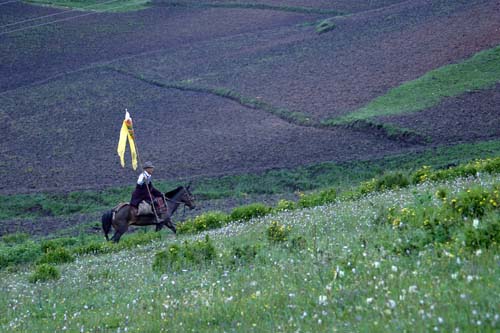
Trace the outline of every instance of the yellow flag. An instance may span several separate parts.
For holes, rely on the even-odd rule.
[[[133,169],[136,170],[137,168],[137,155],[135,145],[135,140],[132,120],[128,111],[126,111],[125,119],[124,120],[120,132],[120,136],[118,145],[117,150],[118,155],[119,155],[122,167],[125,167],[125,163],[124,156],[126,147],[127,139],[129,142],[130,150],[131,154],[132,164]]]

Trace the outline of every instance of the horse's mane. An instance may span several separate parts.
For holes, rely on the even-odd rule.
[[[165,196],[170,199],[174,197],[174,196],[184,187],[180,186],[175,189],[171,191],[165,193]]]

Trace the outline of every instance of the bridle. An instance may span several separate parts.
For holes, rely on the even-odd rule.
[[[164,199],[167,201],[171,202],[175,204],[184,204],[184,210],[185,212],[185,207],[189,204],[185,203],[187,202],[175,200],[171,198],[164,196]],[[186,193],[183,194],[183,196],[187,194],[190,198],[190,201],[194,201],[194,197],[187,189],[183,187],[185,189]]]

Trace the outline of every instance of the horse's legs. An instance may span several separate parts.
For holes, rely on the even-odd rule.
[[[168,228],[172,230],[175,235],[176,233],[176,228],[172,221],[170,217],[169,217],[161,224],[165,224]]]
[[[161,223],[157,223],[156,225],[155,232],[157,232],[161,230],[163,228],[164,224],[163,222]]]
[[[124,226],[119,226],[116,230],[112,238],[111,239],[113,242],[118,243],[121,237],[128,229],[128,225],[122,225]]]

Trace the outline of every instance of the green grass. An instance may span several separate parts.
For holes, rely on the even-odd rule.
[[[471,247],[461,245],[470,231],[500,234],[498,229],[487,229],[499,219],[489,219],[488,214],[497,212],[498,208],[491,205],[478,223],[460,218],[451,228],[451,241],[442,242],[433,228],[427,229],[420,219],[412,219],[405,228],[401,223],[395,225],[391,219],[418,216],[421,210],[438,217],[440,212],[459,213],[457,209],[480,193],[489,193],[498,200],[499,176],[483,174],[476,178],[461,178],[443,182],[428,182],[396,191],[376,192],[357,200],[340,201],[333,205],[273,214],[255,220],[251,223],[238,223],[210,233],[209,237],[196,235],[155,241],[96,256],[89,253],[78,256],[76,261],[57,265],[23,266],[15,270],[0,270],[0,308],[5,309],[0,319],[0,330],[13,332],[84,331],[126,331],[130,332],[189,331],[201,332],[246,331],[362,332],[429,331],[492,332],[500,330],[500,292],[498,262],[499,250],[498,243],[470,243]],[[420,243],[417,252],[400,252],[401,245],[426,235],[431,242]],[[460,204],[447,210],[455,197]]]
[[[207,230],[220,228],[232,223],[243,223],[256,218],[286,211],[291,211],[320,206],[348,200],[356,200],[365,195],[388,190],[394,190],[430,181],[440,182],[452,180],[461,177],[474,177],[481,174],[500,174],[500,157],[472,161],[445,169],[436,170],[428,166],[423,166],[411,173],[387,173],[383,175],[361,183],[352,190],[343,189],[342,195],[338,196],[338,190],[332,187],[323,190],[300,194],[297,201],[280,200],[274,208],[261,203],[255,203],[234,208],[230,214],[214,211],[210,211],[185,221],[178,225],[178,234],[198,233]],[[38,242],[30,238],[28,234],[18,233],[2,236],[0,244],[0,268],[5,268],[27,263],[61,263],[74,261],[74,255],[116,252],[128,248],[148,243],[162,238],[161,233],[147,233],[145,228],[142,232],[136,233],[126,239],[117,245],[102,242],[102,238],[97,236],[87,236],[80,229],[80,237],[59,237],[44,239]],[[487,193],[481,190],[478,195],[465,195],[465,199],[461,198],[449,200],[452,204],[447,205],[453,208],[460,207],[459,211],[464,213],[468,211],[479,212],[484,215],[488,208],[495,208],[500,205],[500,197],[497,191],[493,193]],[[439,199],[448,198],[447,192],[439,189]],[[479,218],[483,215],[471,215],[467,217]],[[482,243],[489,240],[482,239]]]
[[[357,120],[366,120],[374,117],[395,115],[419,111],[436,105],[446,98],[460,95],[464,93],[480,89],[486,89],[500,82],[500,46],[480,52],[469,59],[457,64],[448,65],[431,71],[419,78],[405,83],[398,87],[392,89],[386,94],[377,98],[363,107],[344,116],[323,121],[325,124],[332,125],[347,124]]]
[[[335,29],[336,25],[333,23],[331,19],[327,19],[323,20],[316,25],[316,32],[319,34],[325,33]]]
[[[146,78],[142,75],[133,73],[124,69],[111,66],[107,66],[104,68],[108,68],[117,72],[134,78],[155,86],[163,88],[175,89],[185,91],[202,92],[229,99],[249,108],[261,110],[267,112],[287,121],[296,124],[306,126],[310,126],[314,125],[313,122],[309,116],[301,112],[288,110],[289,109],[277,107],[259,99],[241,95],[241,94],[228,88],[220,87],[216,88],[191,84],[193,80],[186,80],[178,82],[167,82]]]
[[[296,6],[274,5],[261,3],[241,2],[214,2],[192,1],[183,1],[161,0],[153,0],[153,4],[175,7],[207,8],[226,8],[249,9],[270,10],[301,13],[306,14],[343,15],[345,15],[341,12],[333,9],[329,9],[310,7]]]
[[[101,11],[118,12],[138,10],[143,9],[149,7],[150,0],[125,0],[107,1],[85,0],[24,0],[27,2],[35,4],[66,8],[71,8],[79,10],[94,11]]]

